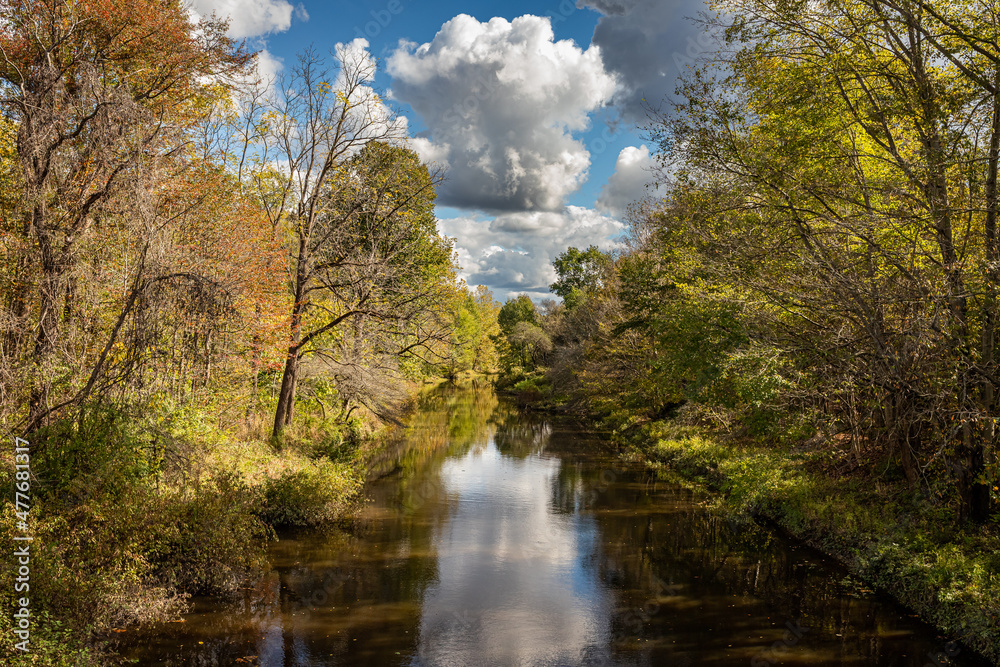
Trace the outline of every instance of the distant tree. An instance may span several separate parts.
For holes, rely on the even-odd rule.
[[[574,247],[570,247],[552,262],[559,279],[550,285],[550,290],[562,298],[570,310],[578,305],[602,285],[604,275],[611,263],[609,256],[591,244],[587,249],[582,251]]]
[[[522,354],[522,366],[529,366],[529,362],[533,364],[539,363],[553,350],[553,344],[550,338],[540,327],[525,321],[521,321],[516,324],[509,338],[512,345]]]
[[[498,322],[501,330],[505,335],[510,336],[513,332],[516,325],[520,322],[527,322],[537,326],[538,322],[538,315],[534,304],[528,296],[521,295],[516,297],[508,299],[501,308],[497,317]]]
[[[462,280],[457,291],[451,330],[450,352],[446,374],[453,378],[459,371],[493,372],[498,362],[495,339],[500,330],[496,319],[501,306],[493,299],[492,293],[484,286],[480,285],[473,291],[469,291]]]

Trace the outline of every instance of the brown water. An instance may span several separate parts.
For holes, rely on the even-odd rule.
[[[488,388],[441,388],[426,396],[405,435],[382,463],[384,476],[367,487],[368,500],[353,531],[329,535],[285,534],[271,551],[272,572],[239,603],[198,599],[186,622],[167,624],[133,640],[129,655],[143,666],[985,665],[883,597],[867,591],[831,561],[751,522],[726,520],[708,511],[699,497],[642,471],[623,468],[597,437],[570,421],[520,414]],[[958,656],[950,664],[942,660],[947,650]]]

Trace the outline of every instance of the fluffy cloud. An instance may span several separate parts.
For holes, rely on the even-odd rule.
[[[368,85],[358,85],[350,95],[349,100],[351,108],[348,115],[352,120],[355,127],[364,129],[357,134],[360,137],[385,141],[406,139],[408,135],[408,122],[405,116],[397,115],[385,105],[378,93]],[[369,84],[374,81],[378,63],[368,50],[370,45],[367,39],[358,37],[347,43],[336,43],[335,50],[343,64],[334,85],[334,89],[345,90],[351,86],[352,79],[355,83]]]
[[[654,107],[673,95],[677,84],[677,76],[696,63],[697,59],[717,49],[719,45],[688,18],[696,16],[705,9],[704,0],[581,0],[579,5],[593,9],[603,14],[594,32],[592,44],[600,47],[605,66],[619,76],[623,87],[616,99],[624,117],[632,122],[646,119],[645,101]]]
[[[630,146],[623,149],[617,158],[615,172],[602,189],[601,194],[596,203],[596,208],[613,216],[622,216],[631,203],[647,197],[654,197],[660,192],[659,188],[652,187],[654,176],[652,170],[656,165],[646,145],[638,147]]]
[[[591,155],[573,133],[588,128],[589,113],[605,104],[616,90],[616,78],[606,71],[597,47],[583,50],[570,40],[555,41],[549,18],[526,15],[510,21],[496,17],[483,24],[471,16],[459,15],[444,24],[430,44],[401,43],[388,62],[393,98],[410,104],[428,126],[428,136],[419,137],[414,145],[425,159],[432,159],[449,168],[448,180],[439,191],[439,201],[446,205],[490,211],[561,211],[566,196],[576,190],[586,177]]]
[[[624,225],[616,219],[587,208],[570,206],[559,212],[513,212],[500,215],[491,220],[471,216],[439,220],[439,227],[445,235],[457,238],[456,247],[463,275],[470,285],[481,284],[488,286],[500,301],[515,293],[524,293],[533,298],[552,298],[547,286],[557,278],[550,262],[569,246],[584,248],[592,244],[607,250],[617,245],[615,239],[624,229]]]
[[[276,81],[278,75],[284,68],[283,60],[273,55],[266,49],[262,49],[257,52],[256,71],[262,82],[269,85]]]
[[[230,20],[229,35],[237,39],[259,36],[276,32],[284,32],[290,28],[293,12],[298,20],[308,20],[308,14],[302,5],[295,7],[285,0],[192,0],[191,4],[195,15],[206,16],[214,13],[219,16]]]

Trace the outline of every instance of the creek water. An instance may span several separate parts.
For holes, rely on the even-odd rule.
[[[440,387],[426,394],[401,437],[387,451],[352,527],[347,531],[286,533],[270,550],[271,571],[240,601],[197,598],[183,622],[163,624],[125,640],[126,654],[141,665],[302,667],[343,665],[472,666],[673,665],[685,666],[852,665],[986,665],[881,595],[865,589],[834,562],[764,526],[722,517],[707,509],[703,497],[620,462],[600,438],[569,419],[522,414],[488,387]]]

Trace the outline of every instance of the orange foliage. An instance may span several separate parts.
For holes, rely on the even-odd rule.
[[[204,20],[194,29],[182,4],[176,0],[3,0],[0,4],[0,46],[5,57],[0,60],[0,78],[17,87],[32,80],[32,70],[45,63],[51,64],[65,80],[68,88],[73,86],[77,69],[88,63],[97,67],[105,83],[127,88],[134,99],[159,112],[173,112],[179,101],[188,100],[201,92],[201,77],[232,75],[246,68],[252,58],[243,45],[237,45],[225,35],[226,24],[214,18]]]
[[[186,202],[190,210],[181,220],[173,239],[178,267],[212,279],[230,298],[238,329],[228,331],[246,342],[252,340],[263,355],[259,362],[265,367],[276,367],[283,358],[277,351],[287,332],[288,291],[287,286],[286,254],[264,212],[255,199],[243,192],[233,178],[219,169],[204,166],[188,173],[178,186],[179,199]]]

